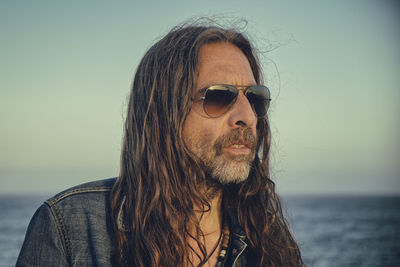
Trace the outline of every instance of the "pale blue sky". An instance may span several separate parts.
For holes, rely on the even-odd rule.
[[[270,114],[273,133],[272,160],[273,177],[281,193],[400,193],[400,104],[400,30],[400,5],[393,1],[359,1],[149,1],[145,4],[133,1],[1,1],[0,6],[0,192],[56,192],[79,183],[117,175],[126,100],[136,66],[146,50],[173,26],[193,16],[222,15],[229,18],[247,18],[248,32],[261,51],[277,48],[262,57],[267,85],[271,88],[273,101]]]

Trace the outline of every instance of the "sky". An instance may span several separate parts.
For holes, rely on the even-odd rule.
[[[400,104],[400,12],[400,5],[393,1],[354,0],[350,1],[248,1],[150,1],[146,3],[129,1],[0,1],[0,193],[55,193],[72,186],[88,181],[117,176],[119,171],[119,159],[127,99],[136,67],[146,50],[174,26],[190,18],[205,16],[214,18],[223,25],[244,25],[243,19],[247,20],[246,32],[260,51],[266,85],[271,89],[272,101],[269,116],[273,136],[271,151],[272,177],[280,194],[400,194]]]

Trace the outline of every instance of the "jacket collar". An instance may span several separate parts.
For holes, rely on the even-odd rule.
[[[226,262],[223,266],[246,266],[246,258],[241,256],[244,252],[248,246],[248,241],[244,229],[239,225],[236,209],[228,209],[227,213],[229,222],[230,234],[230,240],[229,245],[228,256]]]

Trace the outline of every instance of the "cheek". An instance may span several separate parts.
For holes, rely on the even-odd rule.
[[[188,115],[185,121],[183,130],[183,134],[184,140],[189,149],[193,150],[193,140],[197,139],[196,138],[197,131],[195,128],[194,120],[192,112],[192,110]]]
[[[217,135],[218,130],[217,125],[214,125],[213,119],[203,117],[198,115],[192,110],[189,114],[185,122],[183,134],[184,134],[184,139],[189,148],[195,148],[192,146],[202,146],[212,144],[218,136]]]

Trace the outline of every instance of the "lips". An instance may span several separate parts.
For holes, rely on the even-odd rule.
[[[242,149],[244,148],[251,149],[252,149],[253,145],[252,143],[232,143],[234,144],[230,144],[226,146],[224,147],[226,148]]]
[[[230,153],[235,154],[247,155],[253,151],[256,141],[256,139],[252,132],[250,128],[244,129],[236,128],[232,132],[217,139],[215,146],[216,151],[217,155],[221,154],[222,150],[224,150]]]
[[[227,145],[223,147],[223,151],[227,152],[232,155],[237,156],[248,156],[252,151],[253,144],[251,143],[238,142],[234,142],[234,143]]]

